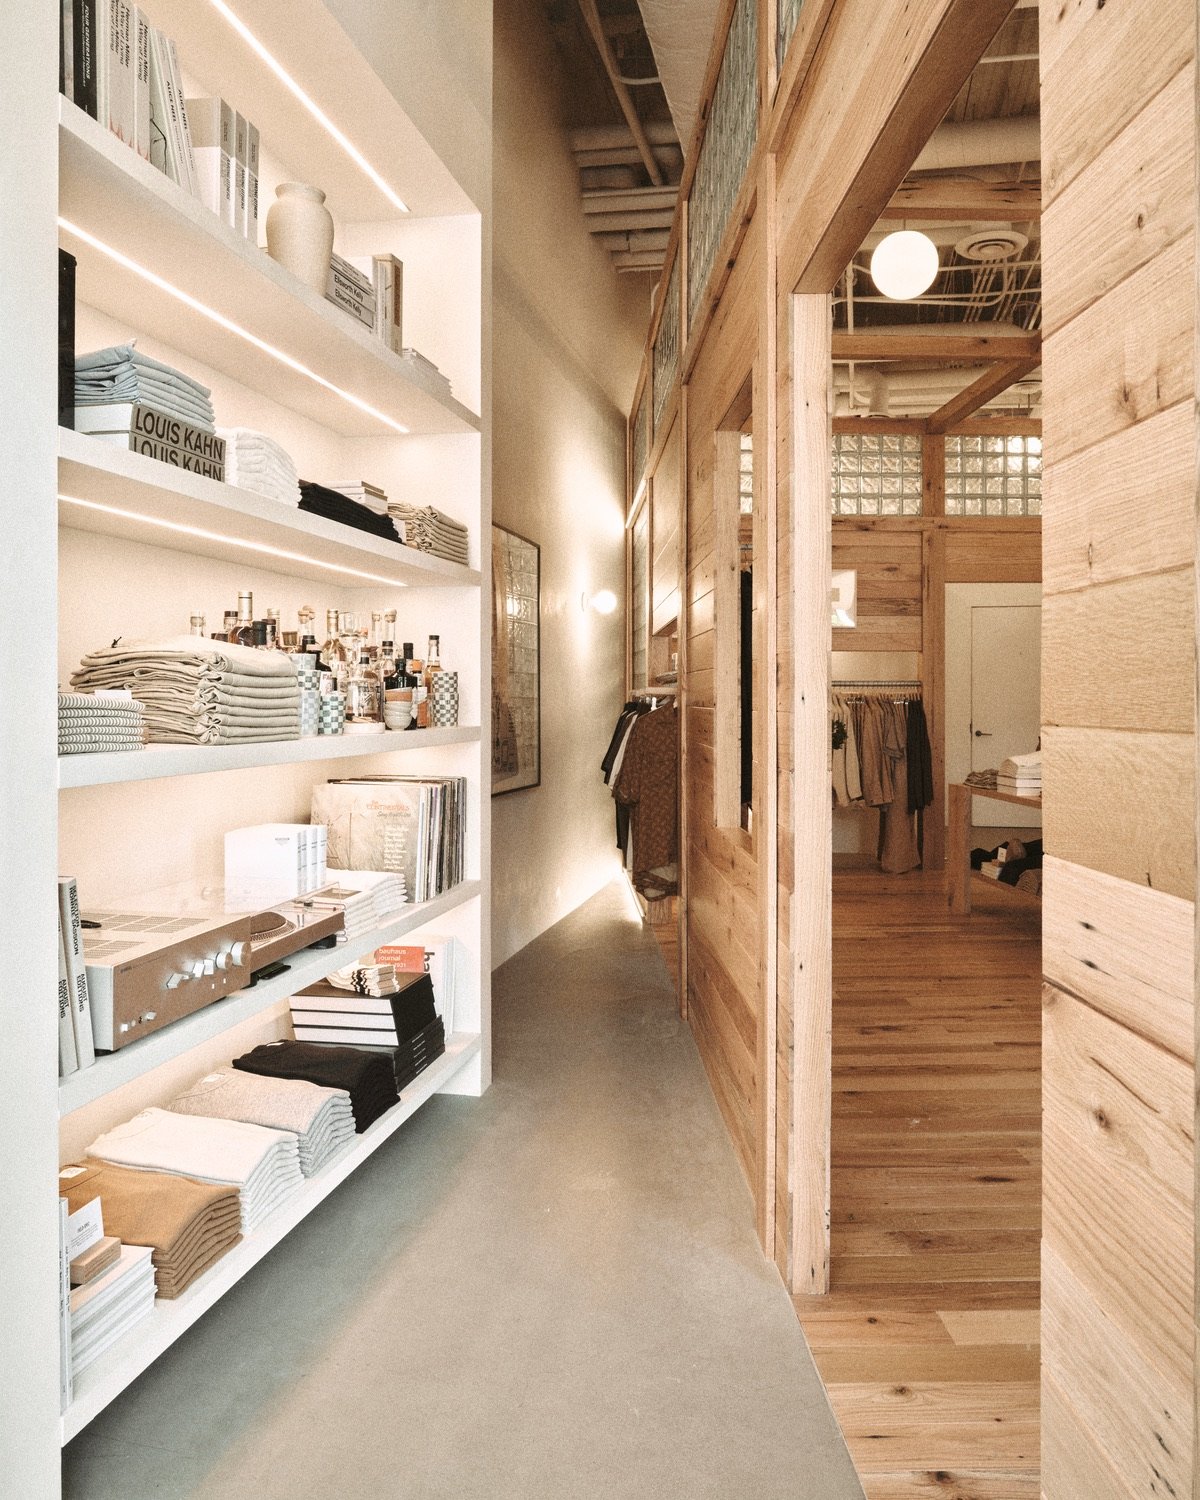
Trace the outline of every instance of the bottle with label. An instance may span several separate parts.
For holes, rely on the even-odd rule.
[[[202,638],[206,636],[206,621],[204,613],[193,613],[190,617],[190,635]]]
[[[327,638],[321,649],[321,659],[324,669],[331,673],[337,685],[342,686],[346,678],[348,663],[345,649],[340,636],[339,611],[330,608],[327,612]]]
[[[231,643],[249,646],[253,646],[253,600],[251,591],[239,592],[237,619],[228,639]]]
[[[405,668],[407,673],[414,681],[414,685],[421,682],[423,674],[423,662],[413,655],[414,648],[412,643],[405,643]]]
[[[282,649],[280,619],[280,610],[276,607],[266,609],[266,621],[269,647],[274,650]]]
[[[250,644],[257,650],[268,651],[273,649],[270,643],[270,633],[269,622],[265,619],[253,621],[252,626],[252,636]]]
[[[442,671],[440,660],[440,637],[432,634],[429,638],[427,656],[424,666],[423,677],[424,686],[431,690],[433,677]]]
[[[346,704],[347,722],[376,723],[381,721],[380,696],[380,680],[377,672],[371,663],[369,652],[363,650],[349,680]]]

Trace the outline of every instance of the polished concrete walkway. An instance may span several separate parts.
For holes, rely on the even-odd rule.
[[[674,1500],[860,1500],[861,1493],[785,1291],[754,1242],[751,1201],[654,942],[629,916],[624,895],[613,886],[514,958],[495,977],[495,1083],[482,1101],[438,1096],[67,1449],[65,1494],[72,1500],[537,1500]]]

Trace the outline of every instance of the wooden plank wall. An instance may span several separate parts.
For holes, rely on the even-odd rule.
[[[832,631],[833,651],[881,652],[920,652],[922,648],[922,539],[920,526],[898,522],[895,527],[878,527],[872,521],[838,520],[833,525],[833,569],[857,569],[857,628]]]
[[[686,919],[688,1013],[708,1075],[749,1183],[755,1184],[758,1169],[759,1035],[764,1011],[759,988],[758,868],[753,840],[736,827],[717,827],[714,758],[717,535],[714,511],[715,434],[755,364],[762,267],[761,236],[752,222],[687,389],[687,586],[689,599],[686,660],[687,826],[684,831],[689,886]],[[723,628],[737,630],[736,620]]]
[[[1047,1500],[1195,1494],[1194,910],[1195,620],[1195,86],[1193,0],[1159,0],[1152,8],[1041,1],[1044,268],[1045,580],[1043,671],[1045,821],[1048,861],[1045,888],[1043,1363],[1043,1489]]]

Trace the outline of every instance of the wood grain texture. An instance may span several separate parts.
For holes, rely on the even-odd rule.
[[[1046,851],[1061,859],[1192,901],[1195,888],[1195,838],[1192,823],[1195,773],[1194,736],[1100,729],[1047,728],[1043,734],[1044,832]]]
[[[1192,902],[1047,855],[1043,870],[1044,970],[1046,978],[1120,1024],[1189,1063],[1194,1054],[1195,918]]]
[[[1042,609],[1042,712],[1044,724],[1124,730],[1146,730],[1192,735],[1195,722],[1195,651],[1194,638],[1195,584],[1190,566],[1176,571],[1116,581],[1078,591],[1045,596]]]
[[[1051,593],[1191,566],[1194,544],[1191,528],[1195,499],[1193,408],[1190,398],[1063,458],[1048,452],[1043,479],[1043,503],[1046,515],[1043,561],[1045,591]],[[1153,505],[1132,505],[1129,498],[1145,488],[1152,473]]]
[[[795,1297],[795,1306],[870,1500],[979,1496],[983,1500],[1036,1500],[1038,1491],[1039,947],[1036,919],[1004,907],[997,892],[984,892],[966,942],[961,924],[947,915],[942,878],[922,873],[894,878],[866,869],[839,868],[834,875],[833,1021],[832,1290],[826,1297]]]
[[[1048,1373],[1043,1373],[1041,1393],[1042,1423],[1042,1475],[1043,1493],[1058,1500],[1136,1500],[1136,1492],[1125,1483],[1104,1451],[1096,1434],[1085,1428],[1068,1395]]]
[[[987,529],[987,522],[974,521],[970,526],[947,527],[944,531],[946,556],[945,583],[1036,582],[1041,580],[1042,560],[1042,538],[1040,530],[1015,532]]]

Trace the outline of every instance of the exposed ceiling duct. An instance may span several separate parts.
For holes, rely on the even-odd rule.
[[[659,76],[679,138],[685,150],[690,146],[720,6],[719,0],[638,0],[644,26],[653,51]]]
[[[1040,161],[1040,117],[1034,115],[943,124],[936,130],[912,167],[913,172],[948,170],[1007,163]]]

